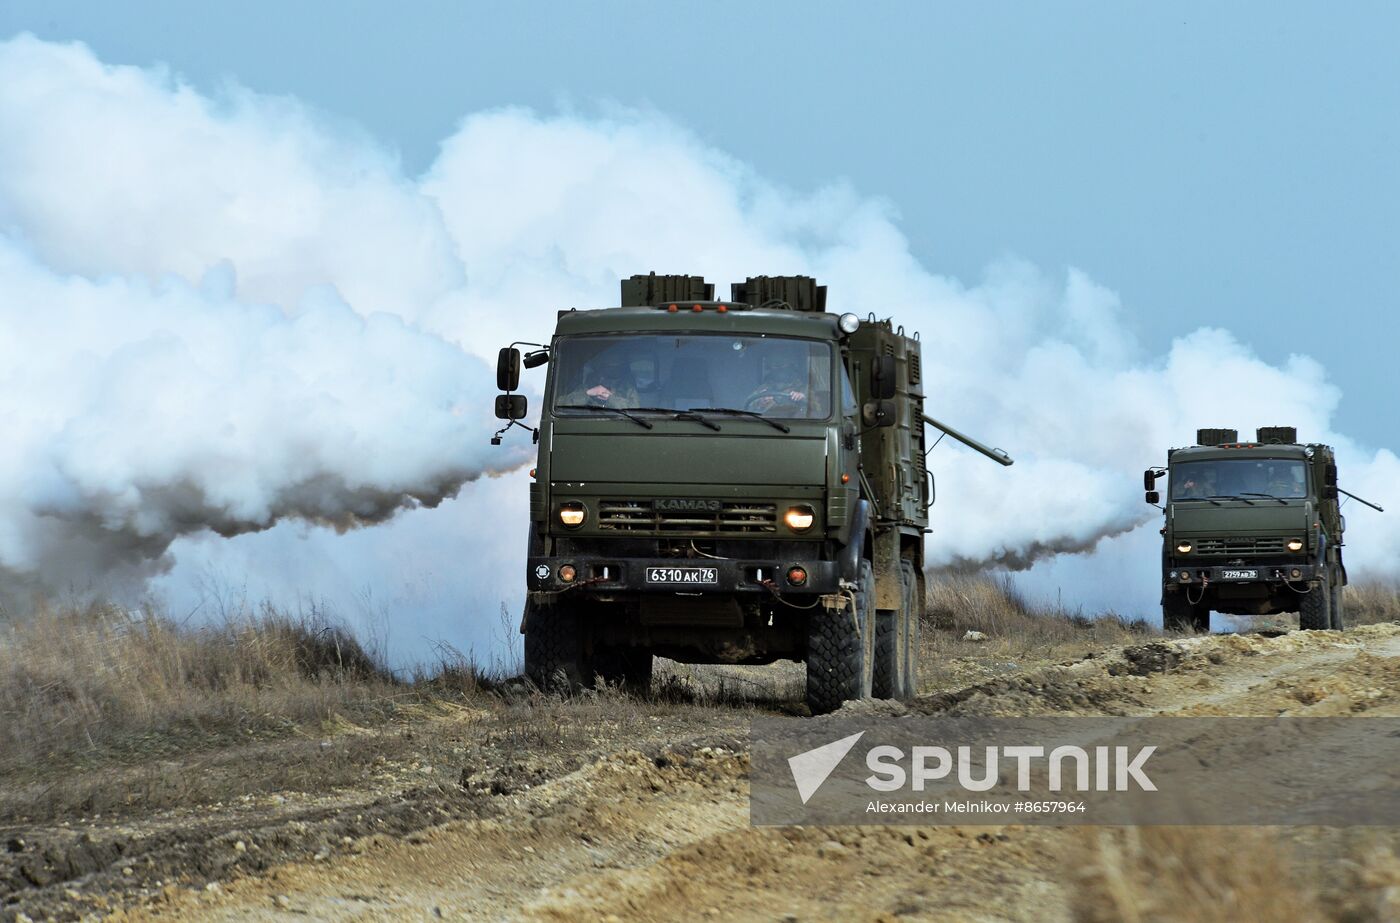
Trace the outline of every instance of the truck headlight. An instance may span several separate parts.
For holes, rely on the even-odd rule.
[[[1177,553],[1186,554],[1191,552],[1193,547],[1192,543],[1188,541],[1182,541],[1177,544],[1176,549]]]
[[[1295,538],[1287,541],[1287,547],[1290,552],[1301,552],[1304,547],[1304,543],[1301,539]]]
[[[811,507],[803,505],[789,508],[784,517],[784,521],[788,528],[795,532],[802,532],[811,528],[815,520],[815,514]]]
[[[587,516],[584,506],[578,502],[567,502],[560,505],[558,515],[561,524],[570,528],[575,528],[581,525]]]
[[[860,321],[857,315],[852,313],[841,314],[838,320],[838,329],[843,333],[848,335],[854,333],[859,327]]]

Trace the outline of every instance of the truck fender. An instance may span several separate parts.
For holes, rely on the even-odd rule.
[[[870,507],[868,501],[862,498],[857,500],[849,524],[851,540],[841,551],[838,558],[840,573],[844,579],[854,580],[858,578],[860,562],[863,555],[865,539],[870,517]]]

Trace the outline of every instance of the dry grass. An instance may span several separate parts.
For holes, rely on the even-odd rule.
[[[314,798],[352,791],[376,793],[407,781],[457,790],[464,753],[477,751],[482,771],[508,776],[570,768],[620,728],[650,731],[659,721],[706,721],[714,706],[732,713],[770,695],[737,677],[669,684],[644,699],[609,688],[568,699],[543,695],[520,683],[504,683],[505,664],[487,671],[449,645],[439,647],[436,661],[406,680],[396,678],[343,627],[320,615],[300,619],[268,608],[237,614],[215,625],[187,626],[152,612],[96,606],[81,609],[45,609],[20,622],[0,622],[0,824],[144,813],[284,793]]]
[[[1091,617],[1059,607],[1038,606],[1029,602],[1006,577],[994,578],[978,574],[935,574],[930,574],[923,626],[921,688],[926,691],[951,689],[1019,671],[1035,665],[1071,660],[1094,650],[1136,642],[1157,630],[1141,621],[1129,621],[1111,612]]]
[[[1204,923],[1223,920],[1283,923],[1324,919],[1315,897],[1300,888],[1297,875],[1290,873],[1292,855],[1269,830],[1204,827],[1145,827],[1083,831],[1081,850],[1069,859],[1070,873],[1079,879],[1074,898],[1076,918],[1087,923]]]
[[[147,757],[153,747],[179,750],[203,744],[279,735],[296,726],[321,723],[337,715],[361,715],[381,709],[403,688],[346,630],[324,619],[297,619],[269,610],[214,626],[187,628],[157,614],[97,606],[79,610],[44,610],[23,621],[0,625],[0,776],[41,765],[49,767],[136,753]]]
[[[926,615],[933,627],[951,630],[961,635],[968,631],[979,631],[991,637],[1012,639],[1037,645],[1078,642],[1088,637],[1111,643],[1122,639],[1128,633],[1144,633],[1150,630],[1144,622],[1128,620],[1109,611],[1090,618],[1078,610],[1031,604],[1007,577],[989,577],[982,575],[936,575],[930,578]]]
[[[1348,625],[1357,625],[1400,621],[1400,582],[1392,580],[1362,580],[1347,586],[1344,591],[1344,615]]]

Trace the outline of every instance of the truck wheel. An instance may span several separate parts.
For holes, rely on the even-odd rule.
[[[920,624],[923,606],[923,598],[919,590],[922,582],[918,579],[914,562],[905,561],[901,564],[904,571],[904,581],[905,603],[904,607],[906,640],[905,647],[906,664],[904,672],[904,684],[900,698],[911,699],[918,695],[918,682],[920,655]]]
[[[653,667],[653,658],[651,652],[645,648],[608,646],[595,650],[592,660],[593,669],[597,677],[610,685],[620,685],[629,692],[643,694],[650,690]]]
[[[899,610],[877,610],[876,641],[872,687],[872,693],[875,698],[890,699],[906,699],[917,695],[918,645],[918,614],[915,603],[918,581],[912,562],[902,561],[899,571],[901,604]]]
[[[900,697],[904,686],[905,650],[907,635],[905,630],[904,605],[908,599],[904,587],[905,575],[902,568],[895,573],[900,581],[900,609],[875,609],[876,623],[872,676],[872,696],[881,699],[894,699]]]
[[[1344,589],[1341,581],[1334,576],[1332,583],[1330,605],[1331,603],[1330,623],[1332,630],[1341,631],[1345,629],[1344,616]]]
[[[871,605],[874,594],[873,569],[868,561],[862,561],[855,599],[854,614],[849,604],[841,611],[815,610],[808,620],[806,697],[812,714],[824,714],[839,708],[845,701],[869,697],[872,690],[874,650],[874,611]]]
[[[544,692],[572,693],[592,682],[593,674],[583,650],[582,627],[575,607],[560,601],[549,607],[528,603],[524,643],[525,676]]]
[[[1314,587],[1300,598],[1299,619],[1300,628],[1304,630],[1327,630],[1332,627],[1331,616],[1331,607],[1332,587],[1328,576],[1325,572]]]
[[[902,684],[903,665],[900,647],[900,611],[880,609],[876,611],[876,633],[872,682],[872,696],[883,700],[897,698]]]

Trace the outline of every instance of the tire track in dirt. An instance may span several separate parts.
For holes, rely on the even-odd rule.
[[[678,745],[675,750],[652,755],[626,750],[519,797],[500,819],[455,822],[403,839],[373,838],[354,844],[354,855],[286,866],[210,893],[171,892],[165,900],[131,913],[129,918],[245,919],[283,913],[339,920],[454,918],[509,920],[668,920],[695,918],[784,920],[1067,920],[1073,917],[1074,883],[1065,857],[1082,853],[1092,829],[1039,827],[925,827],[755,828],[748,826],[747,754],[730,749]],[[949,714],[1280,715],[1400,715],[1400,624],[1359,627],[1342,635],[1322,632],[1210,636],[1154,641],[911,703],[907,711]],[[904,706],[886,704],[870,711],[900,711]]]

